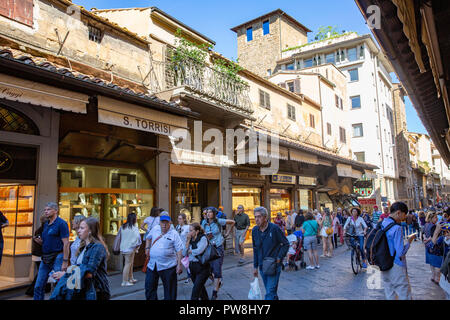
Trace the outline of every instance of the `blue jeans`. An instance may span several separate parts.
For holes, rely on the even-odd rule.
[[[359,243],[361,255],[362,260],[365,260],[365,255],[364,240],[364,236],[358,236]],[[350,238],[351,245],[355,247],[356,246],[355,243],[356,239],[354,238]]]
[[[260,272],[265,288],[266,292],[265,296],[265,300],[279,300],[277,293],[278,286],[280,274],[281,274],[281,262],[277,267],[276,274],[272,276],[266,276],[262,271],[262,267],[259,268]]]
[[[56,258],[53,264],[46,264],[43,262],[40,263],[39,269],[34,290],[34,300],[44,300],[45,294],[45,287],[48,280],[49,274],[52,270],[55,271],[61,271],[63,260],[63,252],[56,257]]]

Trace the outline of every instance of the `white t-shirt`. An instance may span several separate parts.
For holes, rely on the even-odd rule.
[[[364,234],[364,229],[368,228],[363,218],[359,217],[354,222],[352,217],[349,217],[346,222],[344,226],[344,229],[348,229],[347,228],[350,223],[355,226],[356,234],[356,235],[361,236],[365,235]]]
[[[150,230],[157,225],[159,225],[159,215],[158,217],[154,217],[150,216],[146,218],[145,217],[144,222],[147,226],[147,230]]]
[[[176,230],[178,232],[183,243],[184,244],[185,244],[187,239],[187,235],[189,232],[189,225],[182,225],[184,226],[177,225]]]
[[[177,257],[176,253],[183,250],[185,244],[183,244],[179,235],[177,231],[171,228],[165,235],[161,236],[161,228],[154,227],[150,232],[147,238],[151,240],[150,254],[150,258],[149,262],[147,266],[149,269],[154,270],[156,265],[157,270],[160,271],[168,269],[173,267],[177,265]]]

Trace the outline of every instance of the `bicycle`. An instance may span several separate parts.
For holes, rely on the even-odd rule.
[[[349,241],[348,245],[352,248],[351,253],[351,263],[352,269],[354,274],[357,275],[362,268],[362,262],[361,249],[359,244],[359,240],[358,236],[350,234],[347,233],[346,236],[348,243]],[[349,240],[352,238],[354,239],[353,243]]]

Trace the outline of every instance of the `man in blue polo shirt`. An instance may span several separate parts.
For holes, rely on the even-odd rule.
[[[410,247],[411,242],[414,240],[415,236],[414,234],[408,238],[408,242],[405,246],[402,229],[400,223],[405,220],[408,209],[405,203],[401,202],[395,202],[390,209],[390,215],[382,221],[382,228],[383,230],[393,223],[397,223],[386,232],[386,236],[391,257],[395,255],[393,267],[386,271],[381,271],[382,282],[383,282],[386,300],[394,300],[398,297],[399,300],[412,300],[411,288],[407,271],[406,258],[406,254]]]
[[[33,240],[42,245],[42,262],[40,265],[34,291],[34,300],[44,300],[44,289],[51,271],[67,271],[70,248],[69,241],[69,229],[67,223],[62,219],[58,217],[58,204],[51,202],[46,205],[44,211],[48,220],[44,225],[42,235],[42,239],[38,238],[34,238]]]

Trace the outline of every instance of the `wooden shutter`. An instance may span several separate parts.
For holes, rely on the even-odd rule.
[[[264,102],[265,96],[263,91],[261,90],[259,90],[260,101],[260,105],[261,107],[265,107],[265,103]]]
[[[14,0],[0,0],[0,15],[4,16],[8,18],[13,18],[13,12],[14,4]]]
[[[335,99],[336,107],[339,108],[339,99],[337,95],[335,93]]]
[[[19,22],[29,26],[33,26],[33,0],[14,0],[14,8],[13,19]]]
[[[294,82],[294,93],[300,93],[301,90],[300,85],[300,79],[295,79]]]
[[[271,107],[270,102],[270,95],[267,93],[265,93],[265,96],[266,108],[270,110]]]

